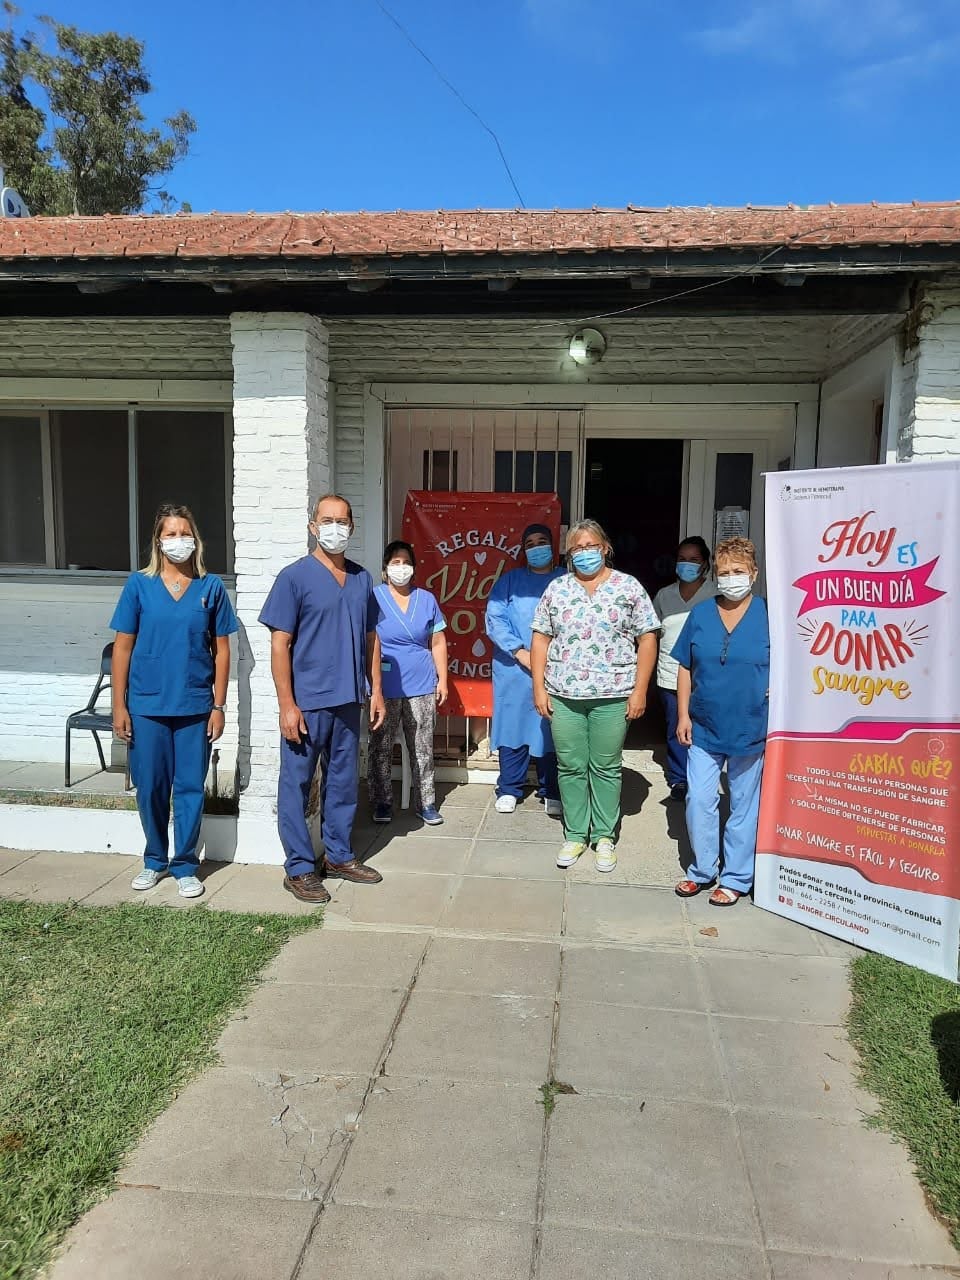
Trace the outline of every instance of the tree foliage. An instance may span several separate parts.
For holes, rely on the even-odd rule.
[[[152,87],[143,65],[144,45],[134,38],[113,33],[89,34],[46,17],[42,18],[53,47],[44,47],[31,33],[19,34],[13,25],[17,13],[10,0],[2,0],[8,23],[0,32],[0,159],[8,183],[18,189],[33,213],[64,214],[134,213],[152,201],[162,209],[174,203],[168,192],[153,185],[186,154],[196,123],[185,110],[164,119],[162,128],[149,125],[140,105]]]

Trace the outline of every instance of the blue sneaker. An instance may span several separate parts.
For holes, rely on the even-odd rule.
[[[392,808],[389,804],[380,804],[375,807],[373,815],[373,822],[380,824],[387,824],[391,822],[393,817]]]
[[[425,824],[433,826],[442,825],[444,820],[435,806],[426,806],[416,814]]]

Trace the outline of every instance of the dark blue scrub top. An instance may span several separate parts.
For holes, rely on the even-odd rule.
[[[704,750],[726,756],[751,755],[763,749],[767,731],[769,680],[769,627],[765,601],[754,596],[748,608],[738,624],[729,635],[724,663],[720,661],[728,635],[720,616],[719,607],[714,600],[704,601],[692,609],[672,650],[672,656],[691,672],[690,716],[693,723],[693,743]]]
[[[376,629],[380,640],[383,697],[392,699],[421,696],[434,693],[438,679],[432,651],[433,635],[445,629],[446,625],[435,597],[426,590],[414,588],[409,595],[407,612],[403,612],[394,600],[388,585],[383,583],[374,590],[378,608]]]
[[[281,570],[260,612],[259,621],[272,630],[279,630],[292,635],[292,667],[294,699],[301,710],[316,710],[363,702],[367,687],[365,670],[366,634],[375,630],[378,612],[371,575],[357,563],[346,560],[346,578],[342,589],[330,571],[314,555],[307,555]]]
[[[213,706],[214,657],[215,639],[235,633],[239,625],[222,581],[213,573],[191,581],[178,599],[173,597],[159,576],[150,577],[141,572],[129,575],[109,625],[115,631],[136,636],[129,672],[127,702],[131,714],[158,716],[187,716],[210,712]]]

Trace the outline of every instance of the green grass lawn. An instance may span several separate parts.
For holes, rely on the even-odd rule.
[[[864,1083],[880,1101],[880,1111],[874,1123],[898,1136],[908,1148],[932,1204],[948,1224],[955,1243],[960,1248],[960,993],[955,985],[880,955],[860,955],[852,965],[853,1000],[849,1022],[851,1039],[861,1054]]]
[[[156,908],[137,905],[102,908],[0,902],[0,1279],[16,1280],[36,1274],[72,1222],[108,1188],[124,1155],[189,1077],[213,1058],[212,1045],[229,1012],[239,1004],[263,966],[293,934],[318,926],[321,916],[295,917]]]

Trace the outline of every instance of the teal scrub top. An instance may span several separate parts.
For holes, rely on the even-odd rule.
[[[137,572],[128,578],[109,625],[115,631],[136,636],[129,672],[127,706],[131,714],[168,717],[207,714],[214,705],[213,692],[215,639],[235,633],[239,625],[222,581],[213,573],[191,581],[179,598],[174,598],[160,579]]]

